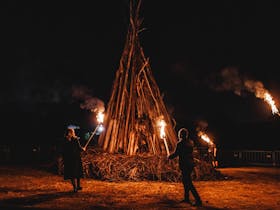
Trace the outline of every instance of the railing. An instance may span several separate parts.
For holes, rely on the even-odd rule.
[[[227,154],[223,153],[221,153],[220,160],[229,163],[227,164],[238,165],[257,165],[262,166],[260,165],[267,166],[280,166],[280,151],[272,151],[252,150],[239,150],[237,151],[228,151]]]
[[[219,166],[247,165],[266,166],[276,166],[280,167],[280,150],[273,151],[253,150],[227,150],[227,151],[217,149],[217,161],[219,162]],[[4,145],[0,145],[0,163],[12,161],[15,158],[13,154],[18,153],[8,146]],[[35,147],[22,149],[20,150],[28,151],[21,153],[24,155],[20,155],[20,158],[32,158],[33,161],[39,155]],[[198,148],[194,151],[196,157],[210,161],[213,161],[209,155],[207,148],[202,147]]]

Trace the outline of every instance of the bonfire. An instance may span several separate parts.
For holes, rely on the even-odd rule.
[[[99,136],[98,141],[98,145],[92,146],[89,145],[92,135],[89,139],[84,148],[87,149],[83,154],[83,161],[84,171],[86,176],[104,180],[154,180],[179,181],[181,177],[177,161],[168,161],[167,157],[175,148],[178,141],[174,123],[175,121],[169,113],[164,102],[159,88],[153,76],[149,60],[145,56],[139,40],[139,34],[142,22],[139,18],[139,14],[141,1],[130,1],[130,13],[128,31],[124,48],[116,74],[111,95],[105,113],[102,113],[102,126],[104,130]],[[210,163],[200,160],[197,156],[197,166],[194,175],[194,179],[216,179],[220,174],[214,169]]]

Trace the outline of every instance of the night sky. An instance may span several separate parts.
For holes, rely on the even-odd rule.
[[[187,127],[193,132],[200,121],[206,122],[208,134],[213,136],[218,145],[229,148],[276,149],[280,149],[278,133],[280,126],[280,117],[272,114],[270,108],[264,101],[242,87],[240,95],[236,94],[236,88],[224,88],[228,81],[234,77],[242,81],[248,79],[261,82],[272,95],[277,106],[280,102],[280,79],[277,75],[279,65],[280,33],[278,28],[280,19],[279,7],[269,1],[256,2],[238,1],[153,1],[143,0],[141,13],[144,30],[140,34],[141,44],[146,55],[150,60],[153,74],[163,95],[166,105],[177,122],[177,128]],[[85,90],[93,97],[100,98],[106,105],[110,95],[115,73],[123,49],[128,22],[128,0],[113,0],[111,1],[94,1],[87,3],[64,1],[55,2],[47,1],[8,1],[1,6],[1,33],[2,37],[1,54],[1,113],[2,135],[1,142],[25,142],[29,141],[42,142],[55,141],[62,136],[66,125],[73,123],[84,127],[87,113],[80,109],[78,101],[72,97],[72,89],[79,88]],[[223,76],[223,72],[229,72],[229,77]]]

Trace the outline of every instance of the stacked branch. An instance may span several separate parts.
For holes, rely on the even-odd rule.
[[[168,160],[165,155],[156,155],[139,154],[129,157],[125,154],[110,154],[98,149],[89,148],[82,156],[83,168],[84,177],[107,181],[138,181],[142,180],[159,181],[163,181],[178,182],[182,180],[182,176],[179,167],[178,161]],[[199,160],[196,155],[195,159],[196,165],[192,174],[192,180],[221,180],[226,179],[224,175],[210,165],[212,164],[203,160]],[[64,167],[62,158],[58,158],[56,168],[58,174],[62,175],[64,171]]]
[[[131,1],[130,8],[130,18],[126,40],[123,52],[115,78],[110,99],[108,105],[104,123],[106,131],[100,135],[98,142],[101,147],[107,152],[112,153],[123,153],[127,155],[133,155],[141,153],[158,154],[166,154],[166,148],[159,134],[158,122],[159,118],[167,123],[165,128],[167,145],[170,150],[175,148],[177,140],[175,131],[172,123],[172,119],[167,110],[157,84],[152,74],[151,67],[149,61],[145,56],[139,40],[139,36],[140,26],[142,21],[139,19],[140,1]]]

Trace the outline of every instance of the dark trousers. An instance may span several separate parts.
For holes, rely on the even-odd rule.
[[[182,172],[182,180],[184,188],[185,198],[185,200],[189,200],[189,191],[190,193],[190,190],[193,195],[196,201],[201,201],[201,199],[194,185],[193,184],[191,177],[191,175],[193,168],[190,168],[181,170]]]

